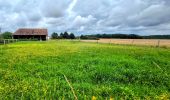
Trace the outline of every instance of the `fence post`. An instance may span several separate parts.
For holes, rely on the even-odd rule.
[[[5,39],[4,41],[4,46],[5,44]]]
[[[111,44],[111,40],[110,38],[109,44]]]
[[[160,40],[158,40],[157,47],[161,46],[160,45]]]
[[[132,46],[134,43],[134,38],[132,41]]]

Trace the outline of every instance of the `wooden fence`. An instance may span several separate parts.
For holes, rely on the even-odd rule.
[[[0,39],[0,44],[5,44],[3,45],[11,43],[18,42],[18,39],[2,39],[1,41]]]

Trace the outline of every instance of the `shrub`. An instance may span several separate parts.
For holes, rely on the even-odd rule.
[[[4,32],[2,35],[3,38],[6,39],[12,39],[12,33],[10,32]]]

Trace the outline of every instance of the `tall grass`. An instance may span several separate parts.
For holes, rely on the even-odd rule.
[[[161,48],[138,46],[113,45],[105,44],[85,43],[81,42],[69,41],[57,41],[39,42],[33,41],[35,42],[20,42],[12,44],[4,45],[0,45],[0,99],[4,100],[5,99],[40,99],[38,100],[47,99],[60,99],[75,99],[72,91],[67,81],[63,75],[65,75],[74,89],[75,94],[79,100],[88,100],[93,98],[98,99],[108,99],[112,98],[119,99],[170,99],[170,48]]]

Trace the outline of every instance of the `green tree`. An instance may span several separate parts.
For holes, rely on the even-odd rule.
[[[82,35],[81,34],[80,39],[88,39],[88,37],[84,35]]]
[[[60,36],[59,36],[61,40],[63,37],[63,33],[60,33]]]
[[[75,39],[75,36],[72,32],[69,37],[71,38],[69,39]]]
[[[66,32],[64,32],[63,37],[65,39],[69,39],[69,34]]]
[[[12,39],[12,33],[10,32],[4,32],[2,35],[3,38],[6,39]]]
[[[58,34],[54,32],[53,32],[51,36],[53,40],[54,39],[57,39],[58,38]]]

